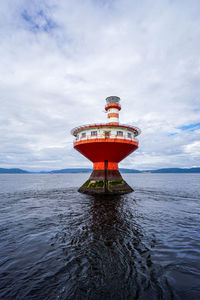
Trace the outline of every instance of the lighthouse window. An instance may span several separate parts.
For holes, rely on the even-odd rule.
[[[123,136],[123,132],[121,131],[117,131],[117,136]]]
[[[81,136],[82,137],[86,137],[86,133],[84,131]]]
[[[97,131],[91,131],[91,136],[97,136]]]
[[[128,138],[131,138],[132,137],[131,133],[128,132]]]

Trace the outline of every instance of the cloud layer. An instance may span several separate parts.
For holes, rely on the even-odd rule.
[[[146,1],[119,0],[113,1],[94,0],[82,1],[40,1],[8,0],[0,4],[1,15],[0,26],[0,63],[1,67],[0,78],[0,167],[20,167],[30,170],[46,170],[73,167],[88,167],[92,164],[73,149],[72,137],[70,133],[71,128],[82,124],[105,121],[104,106],[106,96],[116,95],[121,98],[122,109],[120,119],[122,123],[131,123],[141,127],[140,148],[121,163],[121,167],[144,169],[168,167],[186,167],[199,166],[200,140],[200,21],[199,16],[200,4],[198,0],[184,1]]]

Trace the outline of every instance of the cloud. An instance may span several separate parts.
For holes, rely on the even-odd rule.
[[[199,129],[189,131],[191,124],[199,124],[200,114],[199,106],[200,50],[200,22],[198,13],[200,8],[200,1],[156,1],[93,1],[32,1],[18,0],[14,2],[10,0],[1,3],[0,37],[1,41],[0,54],[1,65],[0,84],[1,117],[0,124],[0,167],[22,167],[30,169],[43,169],[91,166],[90,162],[74,150],[70,133],[71,128],[82,124],[105,121],[104,106],[106,96],[117,95],[121,97],[122,109],[119,120],[123,123],[133,123],[142,129],[139,149],[121,163],[121,166],[134,168],[187,167],[198,164],[198,146],[191,146],[199,142]]]
[[[184,150],[186,153],[187,154],[188,154],[195,158],[199,159],[200,149],[200,141],[194,141],[196,142],[192,142],[191,144],[184,145]],[[200,130],[199,133],[200,135]]]

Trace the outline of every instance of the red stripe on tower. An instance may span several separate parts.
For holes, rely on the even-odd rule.
[[[115,118],[119,118],[119,114],[117,113],[108,113],[108,118],[112,118],[111,117]]]

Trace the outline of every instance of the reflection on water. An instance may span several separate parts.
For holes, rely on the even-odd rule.
[[[154,266],[151,259],[151,249],[154,245],[155,241],[154,237],[148,238],[143,231],[142,227],[137,221],[137,205],[134,199],[124,196],[114,197],[97,197],[84,195],[86,201],[82,202],[81,209],[84,215],[77,216],[74,226],[74,230],[69,242],[67,242],[67,229],[62,219],[63,228],[60,233],[56,238],[63,241],[63,253],[66,258],[66,281],[60,297],[68,299],[105,299],[142,299],[148,298],[159,299],[167,297],[171,292],[166,280],[159,280],[158,275],[159,269]],[[135,209],[130,209],[130,202]],[[71,249],[69,254],[69,244]]]

